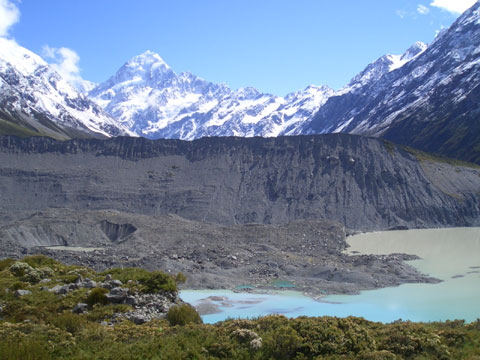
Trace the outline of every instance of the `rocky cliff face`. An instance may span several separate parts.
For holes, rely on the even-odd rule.
[[[480,225],[480,169],[427,160],[419,161],[417,157],[404,149],[378,139],[342,134],[324,135],[270,138],[207,138],[189,142],[177,140],[148,140],[141,138],[119,138],[103,140],[87,139],[62,142],[45,138],[20,139],[15,137],[0,137],[0,210],[6,217],[24,210],[40,210],[52,207],[78,209],[112,209],[149,215],[173,213],[188,219],[224,224],[261,223],[281,224],[300,219],[325,219],[337,221],[350,228],[367,230],[384,229],[398,226],[419,227]]]

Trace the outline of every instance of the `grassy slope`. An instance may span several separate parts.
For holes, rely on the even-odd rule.
[[[12,135],[20,137],[41,136],[42,134],[16,124],[2,119],[0,117],[0,135]]]
[[[326,359],[401,359],[405,358],[438,359],[480,359],[480,321],[467,325],[460,321],[424,324],[401,322],[386,325],[352,317],[341,319],[330,317],[288,319],[282,316],[269,316],[252,320],[230,320],[213,325],[193,324],[182,326],[172,326],[164,319],[140,325],[124,322],[113,327],[99,325],[99,321],[110,318],[114,311],[126,311],[126,305],[96,305],[86,314],[78,315],[71,312],[72,307],[87,296],[86,289],[76,290],[64,296],[53,294],[41,289],[42,284],[30,284],[20,275],[15,276],[10,269],[13,260],[0,261],[0,305],[3,309],[0,322],[0,359],[7,359],[193,359],[312,359],[320,357]],[[98,274],[87,268],[63,265],[45,257],[31,257],[24,260],[37,269],[51,268],[49,288],[58,283],[69,283],[79,274],[101,281],[106,273]],[[144,271],[129,269],[125,271],[118,270],[111,272],[115,278],[121,277],[124,282],[129,276],[134,279],[143,276]],[[23,287],[32,291],[32,295],[16,298],[9,289]]]

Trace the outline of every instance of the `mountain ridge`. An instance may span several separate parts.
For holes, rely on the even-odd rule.
[[[77,91],[39,56],[20,46],[14,41],[0,37],[0,118],[4,126],[0,126],[0,131],[16,128],[19,134],[28,135],[46,135],[61,139],[67,139],[71,137],[106,137],[114,135],[134,135],[105,113],[99,106]]]
[[[225,84],[217,84],[211,83],[188,72],[183,72],[177,75],[163,60],[160,55],[149,50],[128,60],[113,76],[90,91],[89,96],[120,122],[139,135],[152,139],[161,138],[177,138],[185,140],[192,140],[207,136],[262,136],[266,137],[302,134],[304,126],[330,97],[343,93],[353,91],[357,88],[377,79],[385,73],[400,67],[419,56],[428,46],[418,41],[401,55],[386,55],[380,58],[355,77],[342,89],[335,91],[327,86],[309,85],[303,90],[290,93],[283,97],[260,93],[257,89],[251,87],[243,88],[233,91]]]
[[[440,33],[434,41],[422,53],[399,69],[384,74],[376,81],[365,84],[354,91],[330,97],[310,122],[305,124],[302,132],[309,133],[345,132],[385,138],[389,140],[445,156],[456,157],[467,161],[480,162],[480,118],[478,114],[480,110],[479,92],[480,86],[480,2],[478,2],[458,18],[450,28]]]
[[[121,137],[106,139],[79,139],[61,141],[45,138],[0,137],[0,212],[39,211],[45,208],[58,207],[77,209],[111,209],[149,215],[177,214],[187,219],[225,224],[264,223],[281,224],[300,219],[325,219],[339,222],[352,229],[375,230],[403,227],[480,226],[480,169],[423,158],[384,140],[345,134],[261,138],[217,137],[191,141]]]
[[[213,84],[189,72],[183,72],[177,75],[162,59],[159,55],[150,51],[134,57],[123,65],[112,77],[89,92],[89,96],[113,116],[139,135],[149,138],[177,138],[189,140],[206,136],[275,136],[281,133],[293,133],[295,128],[309,116],[311,116],[334,91],[326,86],[310,86],[303,90],[288,94],[284,98],[268,94],[263,94],[253,87],[241,88],[233,92],[226,84]]]

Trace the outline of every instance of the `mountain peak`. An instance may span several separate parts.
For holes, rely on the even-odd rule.
[[[163,70],[170,70],[169,65],[163,60],[159,54],[149,50],[148,50],[143,53],[132,58],[126,64],[127,67],[136,69],[153,70],[159,68]]]
[[[401,59],[406,61],[410,60],[419,55],[427,49],[428,45],[422,42],[418,41],[412,45],[402,56]]]
[[[13,40],[8,39],[0,37],[0,60],[5,61],[26,76],[31,74],[40,66],[47,66],[47,63],[37,55],[30,51],[24,48],[19,45]]]

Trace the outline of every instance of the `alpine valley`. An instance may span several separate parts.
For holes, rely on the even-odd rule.
[[[148,51],[132,58],[103,83],[69,82],[39,56],[11,40],[0,37],[0,352],[7,359],[30,358],[103,358],[289,359],[340,358],[350,359],[479,358],[480,349],[479,321],[465,325],[461,321],[422,325],[398,322],[386,326],[355,318],[288,319],[278,316],[254,320],[233,320],[214,326],[174,326],[201,322],[199,314],[179,297],[177,286],[190,290],[225,290],[263,292],[289,287],[313,297],[351,294],[409,283],[434,287],[446,279],[414,266],[420,255],[404,249],[390,254],[347,252],[347,237],[364,232],[480,226],[480,0],[428,45],[417,41],[401,55],[386,55],[373,62],[341,89],[312,85],[283,97],[263,93],[252,87],[232,89],[225,84],[212,83],[189,72],[176,73],[156,52]],[[209,296],[203,303],[202,315],[215,313],[231,304],[224,296]],[[479,280],[480,257],[448,279]],[[110,354],[90,355],[93,342]],[[272,312],[294,313],[278,305]],[[47,353],[40,357],[31,343]],[[247,299],[242,306],[259,304]],[[396,302],[388,310],[396,311]]]

